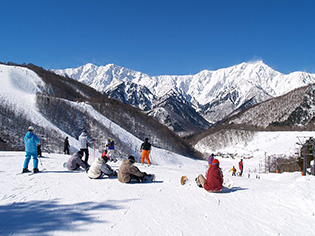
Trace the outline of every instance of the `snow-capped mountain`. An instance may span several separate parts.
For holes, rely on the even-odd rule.
[[[197,111],[210,123],[218,122],[234,111],[259,103],[273,97],[280,96],[296,88],[311,84],[315,82],[315,75],[303,72],[294,72],[286,75],[274,70],[261,61],[245,63],[214,71],[204,70],[194,75],[170,76],[168,75],[156,76],[151,77],[146,74],[115,65],[111,64],[104,66],[97,66],[89,64],[74,69],[54,70],[57,74],[62,74],[82,82],[102,92],[108,91],[118,84],[127,81],[140,85],[148,89],[154,96],[148,97],[154,99],[145,106],[141,106],[146,108],[155,103],[156,99],[165,95],[171,90],[177,91],[184,95]],[[138,104],[132,104],[140,108]]]

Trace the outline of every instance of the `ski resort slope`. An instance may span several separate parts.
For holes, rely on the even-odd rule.
[[[314,235],[315,209],[315,178],[311,176],[303,176],[299,173],[269,174],[259,173],[259,159],[244,160],[245,173],[243,177],[232,177],[229,171],[233,166],[238,167],[239,159],[220,159],[225,180],[234,183],[231,189],[225,188],[221,193],[209,193],[196,186],[194,179],[197,175],[206,171],[208,162],[194,160],[168,152],[164,150],[155,149],[154,160],[157,164],[149,166],[136,164],[142,171],[156,174],[156,181],[152,183],[130,184],[122,184],[116,178],[93,180],[89,179],[84,171],[80,172],[69,172],[61,166],[70,157],[62,154],[50,154],[44,153],[44,157],[40,159],[39,169],[47,169],[40,173],[32,175],[26,174],[16,174],[21,171],[25,152],[0,152],[1,165],[0,170],[0,235],[159,235],[163,236],[168,235],[245,235],[258,236],[265,235],[306,236]],[[187,175],[190,180],[184,187],[180,183],[181,175]],[[108,163],[115,169],[119,168],[120,162],[114,163]],[[261,179],[256,179],[257,173]]]

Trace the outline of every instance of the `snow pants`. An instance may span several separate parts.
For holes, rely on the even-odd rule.
[[[150,165],[151,163],[149,157],[149,155],[150,151],[148,150],[142,150],[142,154],[141,163],[144,163],[144,159],[146,159],[148,164]]]
[[[110,166],[104,163],[102,163],[101,170],[101,171],[104,175],[111,176],[115,175],[115,171],[113,170],[112,169]]]
[[[81,148],[80,150],[85,154],[85,157],[84,161],[87,165],[89,157],[89,153],[88,148],[84,149]]]
[[[33,168],[35,168],[33,169],[38,168],[38,158],[37,160],[38,155],[37,152],[29,153],[31,152],[26,152],[26,156],[23,167],[25,169],[27,169],[30,161],[31,157],[33,157]]]
[[[117,160],[114,156],[115,150],[113,149],[108,149],[108,151],[107,155],[110,161],[112,161],[116,162]]]

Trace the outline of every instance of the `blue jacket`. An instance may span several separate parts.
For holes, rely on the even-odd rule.
[[[114,150],[115,148],[114,144],[115,146],[115,144],[113,140],[109,140],[107,146],[109,150]]]
[[[37,144],[41,143],[40,142],[39,138],[31,131],[28,131],[25,136],[24,139],[25,147],[25,151],[31,153],[37,153]]]

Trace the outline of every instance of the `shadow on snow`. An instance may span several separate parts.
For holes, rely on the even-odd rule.
[[[105,223],[97,219],[97,216],[93,216],[91,211],[100,210],[98,211],[109,210],[117,210],[122,208],[117,201],[110,201],[106,204],[104,203],[86,202],[71,204],[59,204],[57,199],[50,201],[41,201],[19,202],[7,205],[0,205],[0,235],[10,235],[14,234],[33,235],[48,235],[52,232],[57,231],[68,231],[73,232],[78,231],[82,231],[81,227],[92,222],[95,223]],[[121,201],[121,202],[132,201],[132,199]]]

